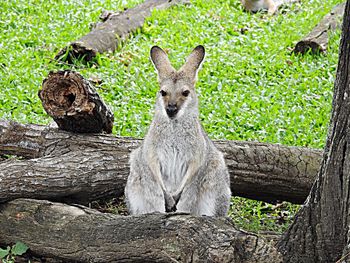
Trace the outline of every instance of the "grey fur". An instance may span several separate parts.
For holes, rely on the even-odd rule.
[[[141,214],[153,212],[163,212],[174,211],[185,212],[197,215],[225,216],[228,211],[231,197],[229,176],[222,153],[216,148],[203,129],[199,121],[198,100],[194,87],[198,70],[204,58],[205,51],[203,46],[198,46],[193,50],[183,67],[177,71],[171,66],[166,54],[160,47],[151,48],[151,59],[157,71],[161,90],[164,94],[158,93],[155,108],[155,114],[147,134],[141,146],[131,153],[130,162],[130,173],[125,190],[127,204],[130,214]],[[169,104],[176,108],[176,115],[171,118],[167,111]],[[189,92],[187,96],[182,94],[185,90]]]

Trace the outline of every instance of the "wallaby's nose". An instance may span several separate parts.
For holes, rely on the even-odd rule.
[[[171,103],[166,107],[166,111],[169,117],[171,118],[175,116],[178,111],[178,109],[175,103],[173,103],[175,104]]]

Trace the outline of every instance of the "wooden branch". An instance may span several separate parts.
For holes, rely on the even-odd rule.
[[[53,200],[85,204],[95,200],[102,200],[123,195],[128,171],[126,165],[128,160],[127,155],[118,156],[114,156],[112,152],[107,153],[89,149],[87,149],[82,152],[76,151],[70,152],[61,156],[49,156],[36,159],[18,161],[11,159],[0,163],[0,179],[1,183],[0,190],[0,202],[11,200],[22,197]]]
[[[324,52],[327,50],[328,42],[328,34],[333,31],[340,27],[342,18],[344,13],[345,3],[342,3],[335,6],[331,12],[325,16],[309,34],[303,39],[297,43],[293,51],[295,53],[299,53],[304,54],[309,51],[316,54]]]
[[[0,243],[10,244],[17,241],[21,241],[28,245],[32,253],[43,256],[56,258],[65,262],[217,262],[281,262],[281,257],[272,244],[261,237],[235,229],[230,219],[221,218],[202,217],[180,214],[151,214],[139,216],[121,216],[101,213],[84,207],[69,206],[64,204],[27,199],[19,199],[8,203],[0,205]]]
[[[288,201],[293,203],[302,204],[305,200],[318,173],[322,157],[322,151],[314,149],[298,147],[290,147],[276,144],[272,144],[252,142],[226,141],[215,141],[215,145],[224,153],[226,163],[228,167],[231,179],[231,188],[232,194],[257,200],[261,200],[269,202],[284,201]]]
[[[168,8],[179,3],[189,3],[189,0],[146,0],[145,2],[131,9],[129,9],[121,13],[115,13],[109,16],[104,22],[97,25],[91,32],[70,44],[69,46],[61,50],[55,57],[56,60],[63,60],[71,63],[75,59],[82,59],[85,61],[90,61],[95,57],[97,53],[103,53],[108,51],[112,52],[120,45],[122,40],[127,38],[130,34],[143,26],[146,17],[148,17],[152,14],[152,10],[157,9],[159,10]]]
[[[108,133],[112,132],[114,116],[110,109],[106,106],[90,82],[86,80],[78,73],[68,70],[63,71],[50,72],[47,78],[43,81],[42,88],[38,94],[45,110],[54,120],[60,129],[74,132],[87,133],[96,133],[104,131]]]
[[[70,133],[37,125],[26,125],[3,121],[0,124],[0,154],[15,154],[37,159],[25,160],[19,160],[11,159],[0,163],[0,202],[22,197],[56,200],[67,198],[75,202],[85,204],[93,200],[122,196],[129,171],[128,159],[130,151],[138,146],[142,140],[124,137],[116,137],[100,134],[82,135]],[[313,149],[251,142],[225,141],[215,141],[216,146],[224,153],[231,177],[231,188],[233,194],[254,199],[272,202],[285,200],[295,203],[303,203],[317,174],[322,156],[322,151]]]

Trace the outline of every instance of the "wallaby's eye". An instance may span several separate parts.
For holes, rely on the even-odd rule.
[[[160,92],[162,96],[166,96],[167,94],[167,92],[163,90],[160,90]]]
[[[186,90],[182,92],[182,95],[186,97],[189,95],[190,91],[188,90]]]

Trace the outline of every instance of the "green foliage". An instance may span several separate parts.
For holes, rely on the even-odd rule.
[[[203,44],[207,52],[206,60],[200,73],[197,88],[200,98],[200,108],[202,123],[211,138],[256,141],[320,148],[324,146],[331,107],[333,85],[338,56],[339,30],[330,36],[330,42],[326,54],[318,56],[307,54],[303,56],[291,54],[291,48],[319,22],[340,0],[313,0],[292,4],[277,15],[269,16],[265,13],[252,14],[244,12],[238,0],[192,0],[189,6],[180,5],[167,10],[153,12],[153,16],[146,20],[145,26],[119,47],[114,54],[108,53],[99,55],[90,66],[77,61],[72,69],[78,71],[88,78],[103,79],[97,90],[115,114],[113,133],[118,135],[143,137],[152,118],[154,100],[158,87],[155,72],[148,58],[150,47],[156,44],[167,50],[174,67],[180,67],[185,58],[196,45]],[[6,0],[0,2],[0,118],[14,119],[20,122],[47,124],[50,120],[45,114],[37,95],[43,80],[51,70],[72,68],[68,65],[55,63],[52,59],[60,49],[88,32],[90,23],[97,21],[102,9],[115,10],[133,6],[143,0],[121,1],[84,0],[72,1]],[[274,216],[264,208],[267,204],[235,199],[231,215],[244,226],[252,224],[251,229],[270,229]],[[283,211],[295,211],[296,207],[285,206]]]
[[[17,243],[12,246],[12,247],[9,246],[8,245],[6,249],[1,249],[0,247],[0,258],[2,261],[0,262],[7,263],[11,263],[15,262],[15,256],[20,256],[24,254],[28,249],[28,248],[25,244],[21,242],[17,242]]]
[[[12,254],[16,256],[17,255],[21,255],[25,253],[28,249],[28,248],[25,244],[21,242],[17,242],[13,247],[12,245],[11,252]]]
[[[193,0],[190,6],[179,6],[163,11],[154,11],[153,16],[146,21],[146,25],[113,54],[101,54],[91,68],[77,61],[74,68],[87,77],[97,77],[104,81],[99,87],[99,92],[115,112],[115,133],[119,135],[143,137],[152,118],[154,98],[157,88],[156,75],[148,58],[150,46],[157,44],[168,50],[171,60],[177,68],[183,63],[186,56],[197,44],[204,44],[207,50],[207,57],[199,76],[198,90],[201,101],[201,115],[204,127],[212,138],[240,140],[252,140],[302,146],[323,147],[325,140],[331,105],[333,83],[337,61],[339,32],[330,36],[330,46],[326,55],[316,56],[309,55],[301,56],[292,55],[290,51],[294,44],[311,30],[316,23],[340,0],[323,1],[317,0],[292,5],[278,15],[271,17],[264,13],[252,14],[243,12],[239,1],[217,0],[213,1]],[[1,1],[0,6],[0,64],[1,109],[0,118],[14,119],[21,122],[47,123],[51,120],[46,115],[36,94],[49,70],[69,68],[64,64],[53,63],[52,59],[63,46],[89,32],[89,23],[96,22],[102,9],[119,10],[126,5],[131,6],[142,0],[126,1],[68,1],[63,2],[18,1]]]
[[[277,233],[282,233],[288,226],[292,221],[295,214],[299,208],[299,206],[291,204],[287,202],[280,203],[276,205],[271,204],[259,201],[250,200],[242,198],[237,197],[233,197],[231,200],[232,204],[230,209],[229,214],[236,226],[241,228],[247,230],[255,232],[264,231],[271,231]]]
[[[1,249],[0,247],[0,259],[2,259],[6,257],[10,254],[11,247],[9,246],[8,245],[6,249]]]
[[[105,201],[95,201],[91,203],[90,202],[90,207],[104,213],[109,213],[123,215],[128,215],[128,213],[125,202],[125,197],[123,196],[119,198],[112,198],[111,200]]]
[[[25,123],[37,123],[46,124],[50,121],[43,109],[37,94],[43,80],[50,70],[70,68],[66,65],[53,63],[53,58],[58,52],[62,48],[71,41],[75,40],[89,32],[90,23],[97,22],[102,10],[119,10],[125,7],[131,7],[143,0],[135,0],[127,1],[123,0],[107,1],[102,0],[90,1],[84,0],[70,1],[10,0],[0,1],[0,119],[13,119]],[[74,68],[79,70],[80,65]]]

